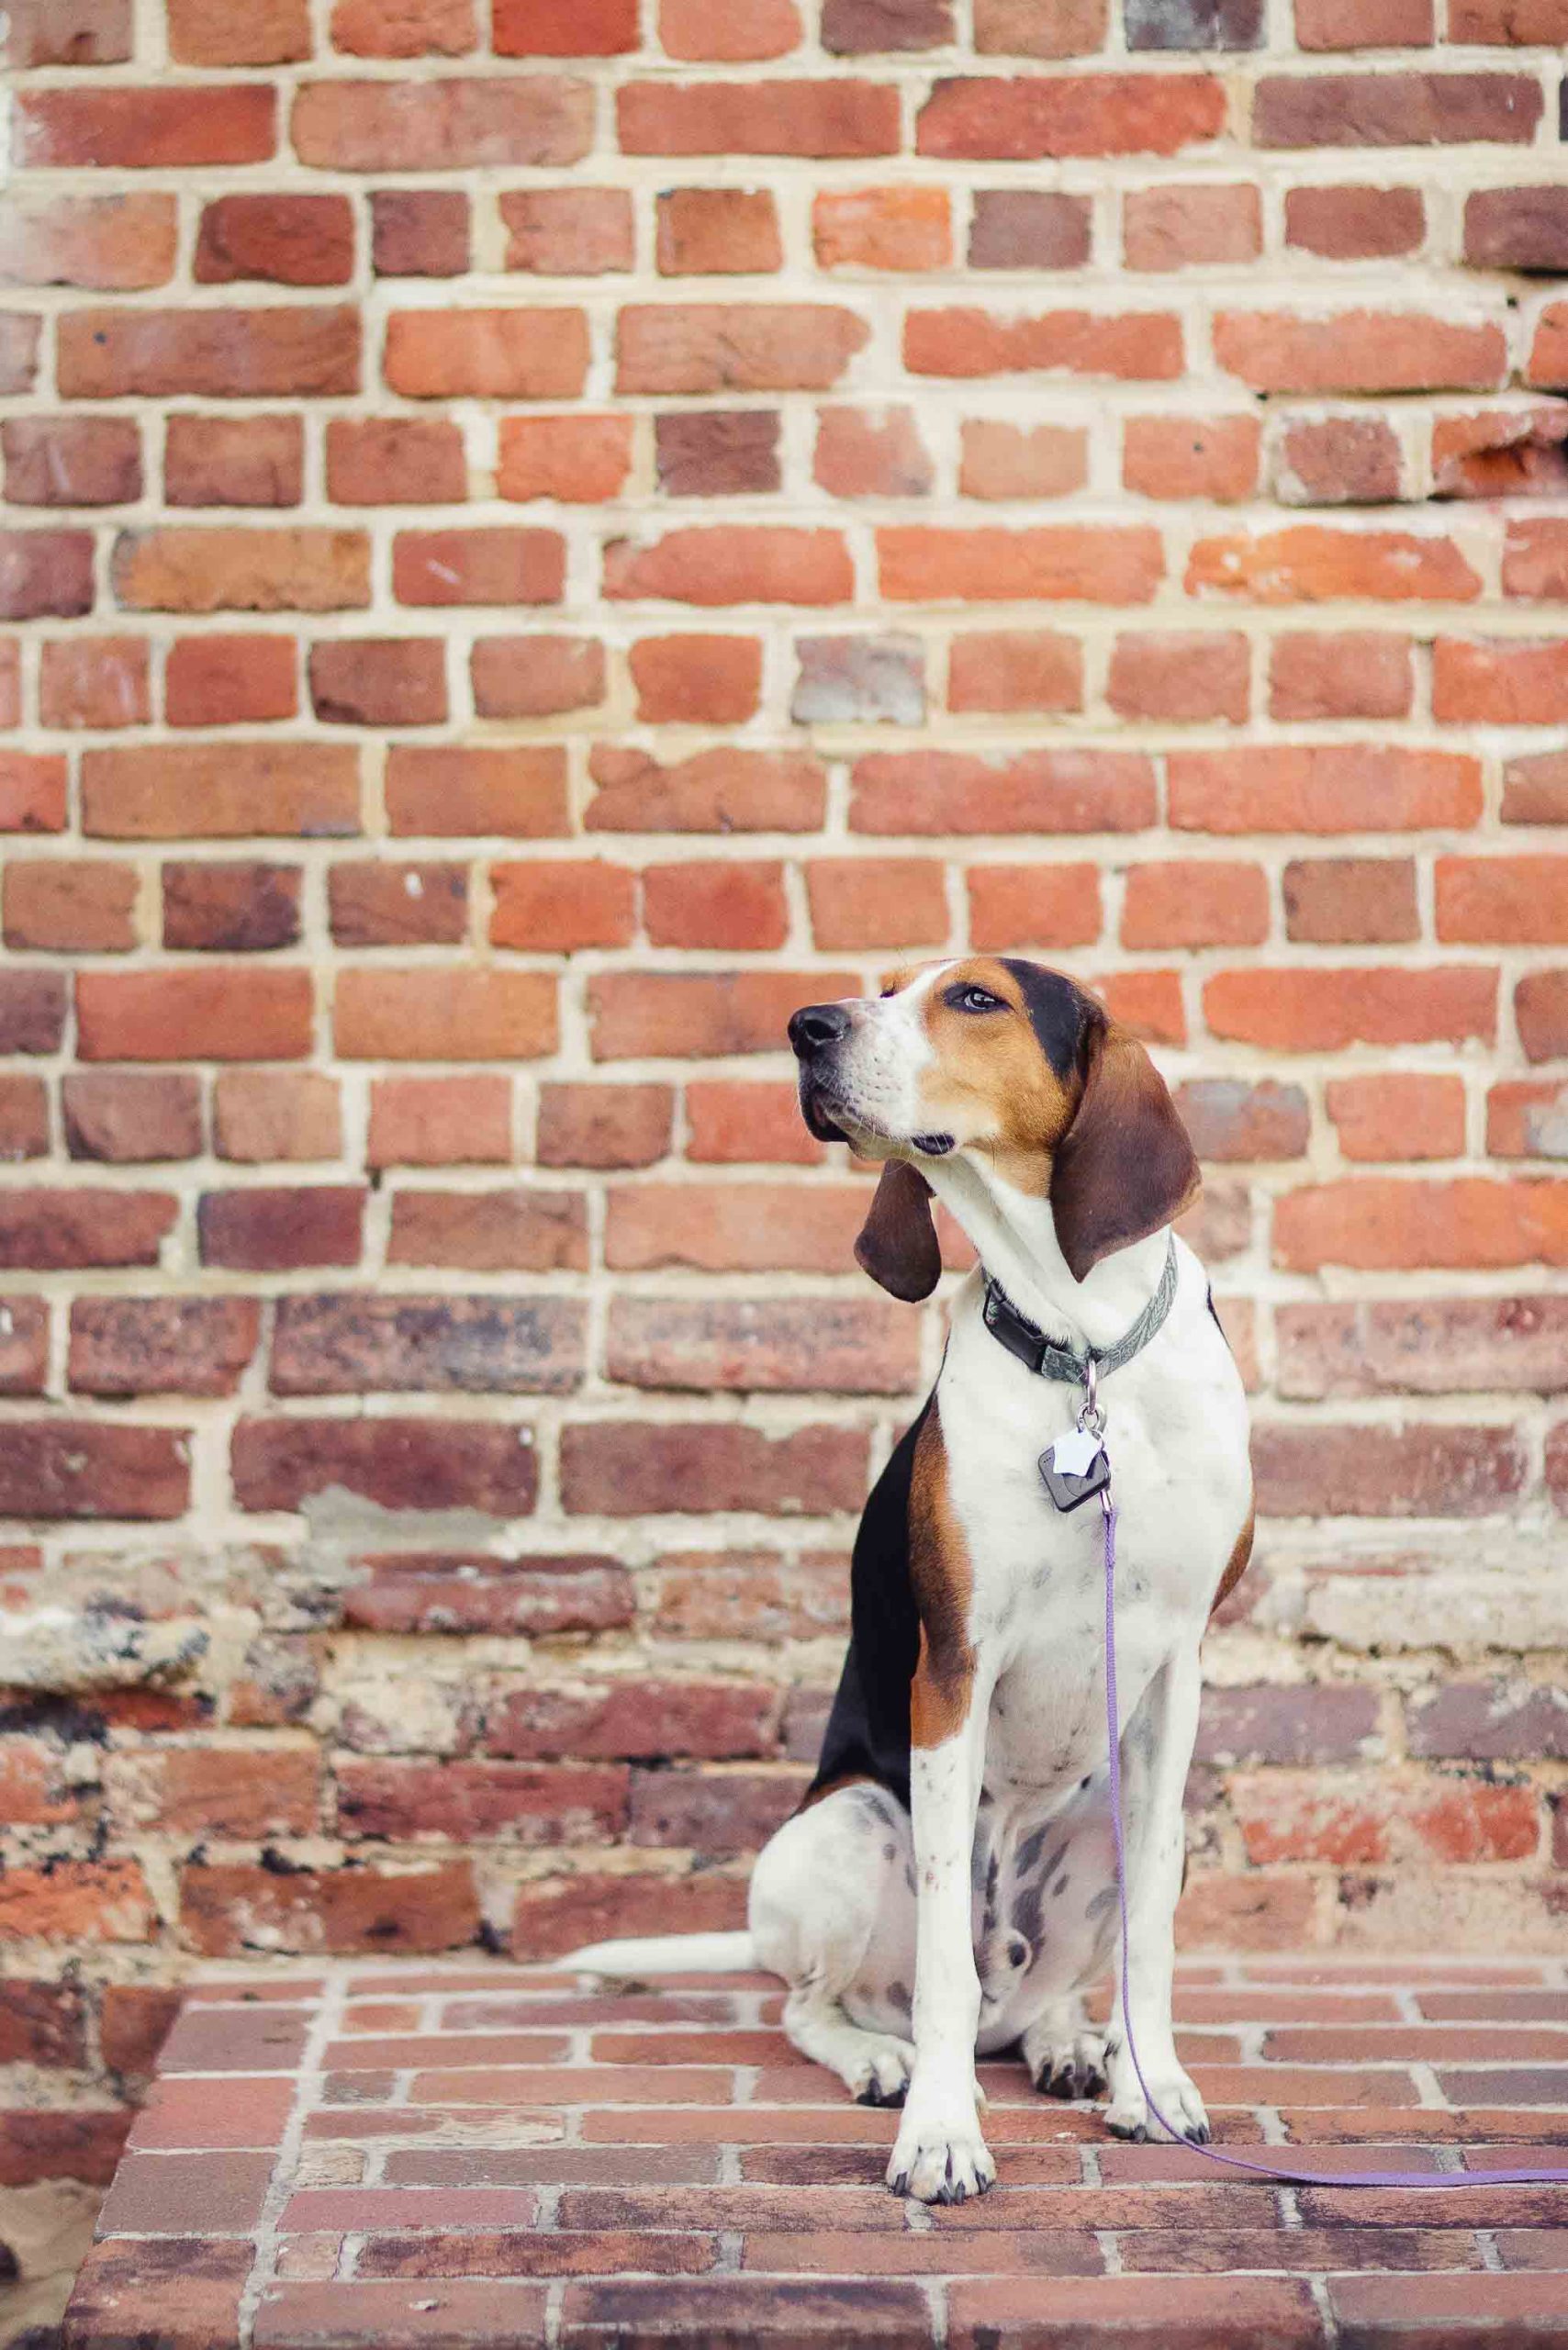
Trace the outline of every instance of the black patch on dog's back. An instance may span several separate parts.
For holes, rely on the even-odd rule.
[[[934,1400],[930,1398],[899,1442],[868,1497],[854,1546],[851,1580],[851,1639],[828,1721],[816,1773],[804,1802],[846,1778],[870,1778],[890,1789],[907,1808],[910,1801],[911,1687],[919,1651],[919,1620],[910,1575],[909,1505],[915,1446]]]

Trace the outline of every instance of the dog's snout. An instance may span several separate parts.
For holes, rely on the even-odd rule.
[[[793,1014],[789,1024],[789,1039],[796,1056],[803,1060],[813,1053],[840,1042],[849,1030],[852,1019],[847,1007],[838,1002],[805,1006]]]

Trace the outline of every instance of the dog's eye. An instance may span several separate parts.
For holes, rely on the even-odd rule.
[[[972,984],[962,984],[949,990],[946,1000],[952,1008],[969,1013],[987,1013],[1006,1008],[1002,1000],[981,987]]]

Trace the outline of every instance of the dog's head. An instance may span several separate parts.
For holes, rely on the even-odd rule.
[[[804,1007],[790,1022],[804,1120],[818,1139],[846,1139],[861,1156],[887,1161],[857,1253],[863,1267],[892,1294],[918,1300],[934,1288],[941,1267],[922,1165],[969,1154],[1018,1191],[1049,1200],[1063,1259],[1079,1281],[1103,1257],[1160,1228],[1190,1200],[1199,1181],[1196,1159],[1169,1092],[1141,1045],[1066,976],[1014,957],[973,957],[892,972],[880,996]]]

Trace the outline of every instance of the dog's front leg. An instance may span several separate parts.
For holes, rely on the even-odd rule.
[[[962,1707],[958,1723],[935,1743],[913,1745],[911,1766],[912,1820],[917,1880],[915,1975],[913,2028],[915,2059],[902,2124],[887,2173],[890,2187],[929,2202],[958,2202],[985,2190],[994,2181],[995,2166],[980,2133],[974,2065],[981,1992],[972,1948],[971,1863],[991,1686],[977,1673],[972,1651],[946,1665],[942,1705],[946,1718]],[[916,1732],[945,1718],[930,1702],[930,1687],[941,1673],[924,1642],[914,1693]]]
[[[1200,1657],[1195,1648],[1171,1657],[1157,1675],[1122,1733],[1121,1756],[1129,1923],[1124,2004],[1121,1970],[1107,2048],[1111,2097],[1107,2124],[1116,2135],[1137,2139],[1162,2134],[1137,2077],[1128,2043],[1128,2020],[1150,2095],[1180,2132],[1206,2141],[1210,2132],[1202,2097],[1177,2059],[1173,2029],[1174,1915],[1182,1886],[1185,1841],[1183,1796],[1196,1733],[1202,1684]]]

